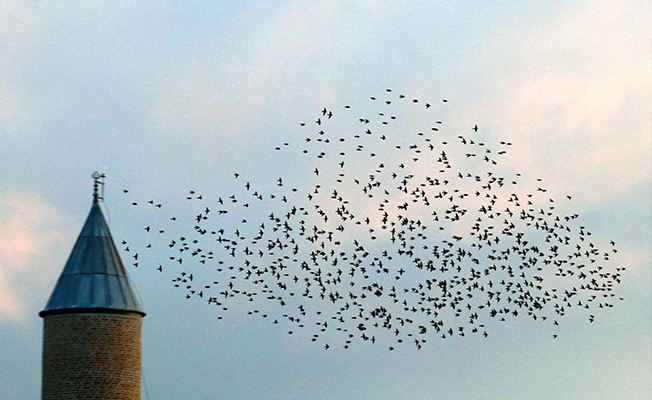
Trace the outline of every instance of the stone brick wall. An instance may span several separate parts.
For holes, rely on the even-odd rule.
[[[67,399],[84,400],[91,399],[140,400],[141,356],[141,332],[142,318],[139,313],[92,313],[51,315],[44,318],[43,358],[42,369],[42,400]]]

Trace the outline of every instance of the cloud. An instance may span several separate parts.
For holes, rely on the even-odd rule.
[[[26,99],[23,87],[25,79],[24,75],[28,57],[28,53],[25,43],[30,42],[34,34],[34,17],[20,1],[6,1],[0,3],[0,52],[4,55],[0,67],[0,133],[7,135],[15,135],[19,132],[25,130],[27,119],[24,112]]]
[[[307,97],[309,103],[320,104],[332,97],[330,85],[333,70],[325,68],[317,76],[314,72],[321,63],[332,65],[335,61],[325,56],[334,52],[338,45],[347,40],[345,35],[340,36],[347,22],[337,21],[342,11],[337,7],[329,7],[324,3],[308,6],[290,5],[273,9],[266,9],[265,15],[254,9],[240,22],[240,38],[225,37],[217,28],[202,44],[188,43],[198,47],[184,57],[165,66],[161,71],[153,117],[162,130],[176,136],[180,133],[204,140],[209,137],[238,135],[255,125],[292,98]]]
[[[0,200],[0,268],[0,319],[6,318],[19,321],[32,306],[37,306],[34,302],[47,300],[48,291],[63,266],[62,244],[69,241],[61,239],[70,235],[61,235],[63,228],[60,215],[54,207],[35,197],[23,195],[12,195]],[[56,265],[51,264],[57,260],[61,263]]]
[[[490,54],[494,60],[483,73],[492,79],[491,88],[496,94],[485,99],[474,111],[475,116],[481,115],[488,129],[494,130],[500,138],[514,142],[514,155],[505,158],[511,165],[526,169],[530,176],[543,177],[559,191],[578,195],[589,203],[600,204],[650,181],[650,127],[649,110],[652,105],[649,94],[651,90],[649,55],[649,14],[640,10],[650,7],[643,4],[602,1],[588,3],[575,11],[541,25],[533,31],[529,27],[520,34],[497,35],[486,49],[479,52],[482,58]]]
[[[373,1],[352,1],[345,4],[329,1],[285,4],[273,7],[256,5],[237,12],[238,36],[232,36],[213,26],[200,43],[189,39],[187,53],[160,68],[156,82],[152,119],[163,135],[162,139],[174,141],[181,136],[200,144],[209,141],[223,142],[244,134],[261,135],[260,130],[251,127],[296,123],[301,111],[318,110],[325,105],[335,104],[343,81],[354,71],[371,67],[359,61],[359,53],[370,47],[383,47],[373,35],[383,29],[383,17],[393,10],[399,11],[403,3],[390,6]],[[194,146],[196,153],[205,150],[208,146]]]

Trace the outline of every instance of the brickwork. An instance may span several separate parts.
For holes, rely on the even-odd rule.
[[[125,313],[92,313],[51,315],[44,318],[43,358],[42,371],[42,400],[67,399],[89,400],[93,399],[140,400],[141,356],[141,334],[142,316],[137,313],[127,312]]]

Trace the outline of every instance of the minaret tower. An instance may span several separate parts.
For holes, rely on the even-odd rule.
[[[98,188],[103,182],[104,175],[96,172],[93,176],[94,188],[92,208],[44,310],[38,314],[44,319],[42,369],[42,399],[93,399],[140,400],[141,360],[141,329],[143,312],[137,300],[99,205],[100,196]]]

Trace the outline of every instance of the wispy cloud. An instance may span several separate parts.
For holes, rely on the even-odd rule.
[[[29,195],[14,195],[0,200],[0,272],[0,319],[8,318],[14,320],[20,320],[29,308],[35,306],[34,302],[47,300],[47,291],[63,266],[64,259],[60,265],[51,265],[52,261],[60,259],[63,254],[61,249],[63,243],[68,243],[69,231],[64,235],[60,233],[65,230],[59,212],[53,207],[42,200]]]
[[[30,42],[34,35],[34,17],[25,6],[18,1],[8,1],[0,3],[0,51],[3,55],[0,65],[0,134],[16,136],[20,127],[24,128],[27,116],[24,112],[26,100],[24,90],[25,79],[24,75],[28,56],[28,50],[24,43]]]
[[[491,77],[494,95],[486,99],[477,112],[500,137],[514,141],[518,149],[508,161],[534,175],[548,178],[548,185],[557,187],[558,191],[580,195],[587,203],[599,204],[630,190],[651,178],[650,163],[650,126],[649,111],[652,104],[649,94],[651,90],[649,46],[649,19],[643,10],[650,7],[642,4],[640,9],[632,4],[603,1],[589,3],[560,19],[556,19],[534,31],[528,29],[520,35],[498,35],[482,53],[497,52],[484,74]]]

